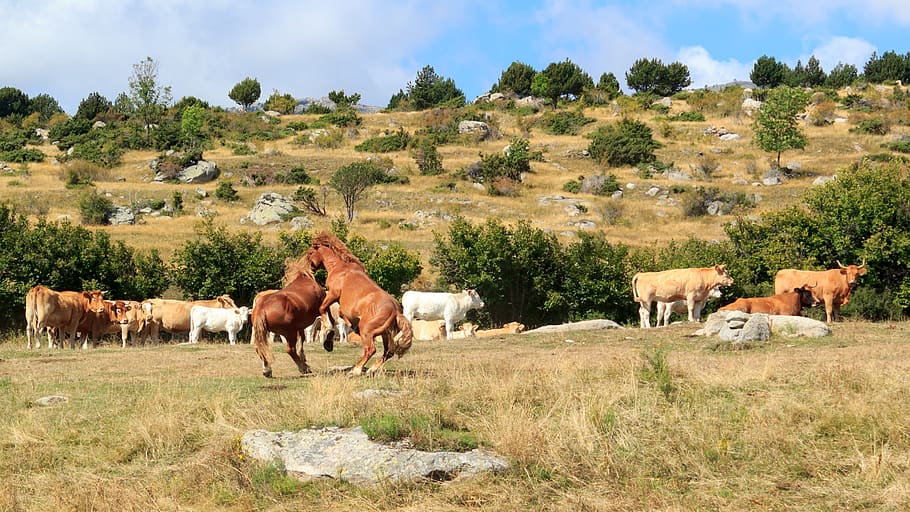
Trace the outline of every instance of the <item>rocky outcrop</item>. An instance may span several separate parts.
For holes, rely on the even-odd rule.
[[[282,222],[296,215],[300,211],[292,202],[281,195],[273,192],[269,192],[261,195],[250,212],[240,220],[242,224],[249,222],[261,226],[269,224]]]
[[[772,333],[792,337],[800,336],[814,338],[831,335],[831,328],[823,322],[809,318],[797,316],[750,314],[737,311],[719,311],[710,315],[707,319],[704,327],[695,333],[696,335],[711,336],[717,335],[720,339],[734,344],[748,343],[752,344],[768,341]]]
[[[274,432],[255,430],[245,433],[241,439],[241,448],[245,454],[261,462],[276,464],[284,468],[289,475],[302,480],[311,480],[323,478],[338,479],[357,485],[371,485],[386,481],[404,482],[427,479],[445,481],[489,471],[497,472],[508,468],[508,463],[505,459],[475,449],[469,452],[430,452],[384,445],[371,441],[361,427],[350,428],[326,427],[292,431]]]

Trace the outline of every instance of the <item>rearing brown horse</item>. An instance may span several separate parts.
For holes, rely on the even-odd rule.
[[[311,263],[313,270],[321,268],[327,270],[326,294],[318,313],[331,325],[332,320],[327,314],[330,305],[337,301],[340,307],[340,315],[350,323],[363,341],[363,355],[348,375],[356,376],[363,372],[363,368],[376,351],[374,338],[381,335],[383,344],[383,355],[367,371],[368,376],[379,371],[385,361],[396,355],[400,358],[410,348],[413,335],[410,323],[403,314],[399,302],[375,283],[367,274],[364,266],[336,236],[323,232],[314,239],[305,257]]]
[[[302,343],[298,354],[298,344],[304,337],[304,329],[316,321],[321,321],[319,308],[325,297],[325,290],[314,280],[308,259],[288,260],[284,278],[285,286],[281,289],[258,295],[251,313],[252,339],[256,351],[263,363],[263,376],[272,377],[271,364],[273,360],[269,333],[274,333],[283,337],[286,343],[286,351],[296,364],[301,374],[305,375],[311,372],[304,355]],[[317,329],[325,338],[323,343],[326,350],[331,351],[333,331]]]

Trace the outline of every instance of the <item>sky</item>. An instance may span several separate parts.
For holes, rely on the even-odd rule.
[[[322,97],[335,90],[361,94],[361,104],[385,107],[391,97],[415,79],[419,70],[429,65],[441,78],[452,79],[469,101],[489,90],[513,61],[524,62],[540,72],[550,63],[571,59],[596,81],[603,73],[612,72],[626,91],[625,74],[637,59],[659,59],[665,64],[679,61],[688,67],[693,89],[748,78],[755,61],[764,54],[793,66],[815,54],[826,73],[839,63],[856,65],[860,73],[874,51],[910,52],[910,0],[668,0],[628,1],[558,0],[256,0],[0,0],[0,87],[16,87],[31,97],[44,93],[53,96],[67,113],[74,114],[81,100],[96,91],[112,101],[127,90],[134,66],[150,57],[158,64],[158,84],[170,87],[174,101],[190,95],[222,107],[236,106],[227,93],[246,76],[260,81],[263,101],[274,91],[299,98]]]

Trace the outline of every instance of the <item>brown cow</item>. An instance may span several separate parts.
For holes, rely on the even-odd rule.
[[[81,349],[87,349],[90,342],[93,348],[99,339],[106,334],[117,334],[121,333],[121,323],[126,320],[126,305],[124,301],[103,300],[103,311],[89,311],[84,314],[77,329],[81,336]],[[75,344],[70,346],[75,349]]]
[[[214,299],[190,301],[157,298],[143,301],[142,306],[146,312],[149,336],[155,343],[159,342],[159,335],[161,329],[173,334],[178,333],[190,333],[190,310],[195,305],[217,308],[236,308],[234,301],[227,295],[222,295]]]
[[[147,331],[147,317],[148,315],[140,302],[128,300],[129,301],[123,301],[125,314],[120,323],[120,328],[122,348],[126,348],[128,339],[130,340],[133,346],[137,346],[138,342]]]
[[[773,315],[801,316],[802,308],[815,306],[818,302],[813,293],[813,286],[805,285],[791,291],[778,294],[769,297],[739,298],[733,302],[717,309],[721,311],[740,311],[746,313],[761,313]]]
[[[865,259],[860,266],[853,265],[845,266],[837,261],[839,268],[822,271],[806,271],[791,269],[782,269],[775,275],[775,294],[808,284],[817,283],[813,292],[819,303],[824,302],[826,311],[827,323],[831,324],[839,318],[839,308],[848,303],[850,295],[857,284],[857,278],[866,274]]]
[[[482,330],[476,330],[474,335],[477,337],[488,337],[507,334],[515,334],[523,332],[525,329],[525,325],[518,322],[511,322],[503,325],[501,328]]]
[[[27,346],[31,349],[33,337],[35,344],[35,348],[40,348],[40,335],[47,328],[56,328],[60,329],[73,348],[79,324],[86,312],[103,312],[103,292],[97,290],[77,292],[73,291],[64,291],[58,292],[44,286],[38,285],[27,291],[26,300]],[[48,347],[52,349],[55,345],[50,329],[48,329]]]
[[[633,299],[639,303],[640,324],[641,328],[650,328],[650,322],[651,302],[658,301],[668,303],[680,300],[686,300],[689,322],[700,320],[700,313],[712,289],[721,286],[728,286],[733,284],[733,278],[727,273],[725,265],[716,265],[712,267],[675,269],[658,272],[642,272],[635,275],[632,280]]]

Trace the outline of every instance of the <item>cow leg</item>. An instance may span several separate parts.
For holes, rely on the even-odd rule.
[[[650,328],[650,302],[640,302],[639,314],[640,316],[640,328]]]
[[[445,318],[445,330],[446,340],[450,340],[454,339],[454,322],[452,318]]]

